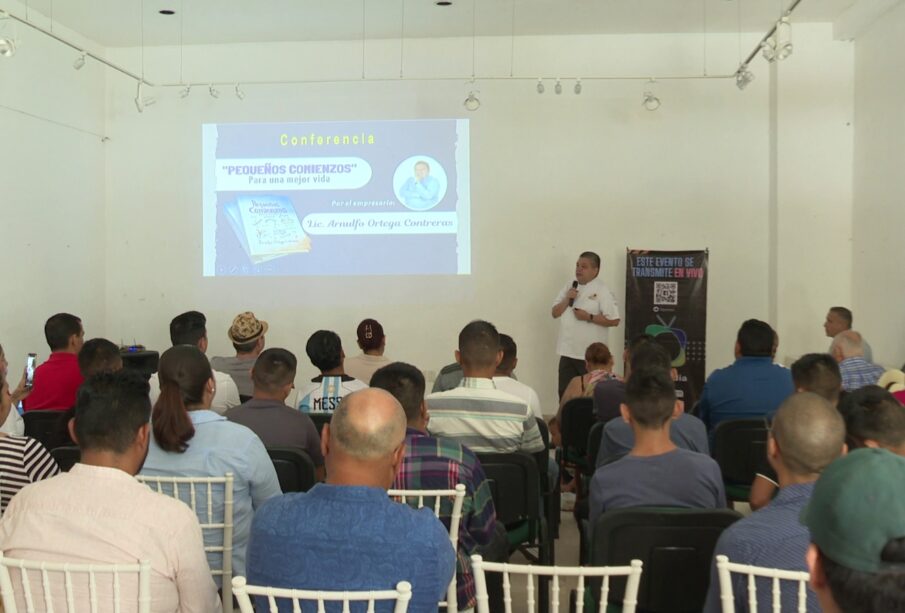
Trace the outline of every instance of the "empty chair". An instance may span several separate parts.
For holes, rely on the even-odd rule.
[[[632,508],[608,511],[600,515],[593,526],[590,559],[591,566],[622,566],[634,559],[643,561],[644,571],[638,594],[638,608],[662,613],[700,611],[704,604],[710,579],[713,552],[717,540],[724,529],[741,518],[740,514],[729,509],[709,510],[670,508]],[[610,590],[610,602],[621,600],[626,582],[620,578],[613,581]]]
[[[798,585],[790,585],[785,589],[796,589],[798,596],[798,611],[804,612],[807,608],[807,585],[809,581],[809,576],[808,572],[767,568],[730,562],[727,556],[719,554],[716,558],[720,589],[720,597],[722,613],[736,613],[732,576],[732,572],[747,575],[748,611],[759,611],[756,585],[758,577],[769,579],[771,583],[771,590],[769,595],[765,596],[771,603],[771,610],[775,613],[781,612],[781,595],[782,589],[781,582],[792,582]]]
[[[150,562],[145,559],[135,564],[79,564],[7,558],[0,551],[0,590],[4,613],[17,613],[21,610],[32,613],[35,601],[41,604],[41,610],[75,611],[74,604],[92,603],[92,610],[136,611],[140,613],[149,613],[151,605],[150,574]]]
[[[233,473],[227,473],[222,477],[179,477],[136,475],[136,479],[158,492],[178,499],[188,504],[197,515],[204,538],[205,548],[212,575],[217,583],[222,585],[222,599],[224,613],[233,612],[231,588],[232,584],[233,520]],[[223,505],[222,510],[215,504],[215,488],[223,488]]]
[[[626,585],[622,601],[622,613],[634,613],[637,603],[637,598],[642,572],[642,562],[634,558],[628,565],[608,567],[604,566],[596,567],[579,566],[575,567],[541,566],[486,562],[478,555],[474,555],[471,560],[475,575],[477,594],[477,613],[490,613],[485,573],[486,571],[503,573],[504,600],[506,613],[512,613],[512,584],[509,576],[514,574],[526,576],[526,604],[515,609],[520,611],[525,610],[533,613],[536,609],[534,577],[552,577],[549,611],[555,612],[560,610],[560,577],[578,577],[577,598],[575,609],[576,613],[582,613],[584,605],[585,577],[603,578],[599,601],[599,612],[606,612],[610,588],[610,577],[626,577]]]
[[[297,492],[306,492],[317,483],[316,468],[312,459],[304,450],[288,447],[268,447],[267,451],[273,463],[282,493]]]
[[[411,586],[409,582],[403,581],[396,584],[395,589],[376,591],[330,591],[278,588],[248,585],[244,577],[235,577],[232,581],[232,592],[236,597],[241,613],[256,613],[250,597],[255,596],[268,605],[268,611],[277,611],[278,600],[292,605],[292,611],[300,611],[301,602],[306,601],[316,603],[318,612],[324,611],[324,605],[329,602],[343,603],[343,611],[348,611],[350,603],[359,602],[367,603],[369,612],[372,612],[377,601],[395,601],[394,613],[406,613],[411,596]],[[260,606],[259,611],[264,609]]]
[[[712,456],[720,466],[726,488],[727,498],[731,501],[747,501],[750,493],[750,486],[758,469],[766,457],[766,450],[768,427],[765,419],[736,419],[720,421],[714,433]]]
[[[463,504],[466,491],[465,485],[460,483],[454,490],[410,490],[392,489],[388,490],[388,495],[392,498],[396,499],[405,504],[419,508],[432,508],[436,517],[441,518],[442,501],[444,497],[451,499],[452,508],[442,515],[450,518],[449,529],[450,541],[454,550],[458,550],[458,536]],[[445,606],[448,612],[457,611],[457,600],[456,575],[454,571],[447,593],[447,600],[439,602],[439,606]],[[424,504],[427,498],[428,503]]]

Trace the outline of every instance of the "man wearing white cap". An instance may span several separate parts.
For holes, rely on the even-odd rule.
[[[268,322],[257,319],[253,312],[243,312],[235,317],[228,331],[228,336],[236,351],[236,357],[213,357],[210,361],[213,369],[229,374],[235,382],[240,395],[244,400],[253,395],[254,388],[251,376],[251,370],[260,354],[265,349],[265,335],[268,329]]]

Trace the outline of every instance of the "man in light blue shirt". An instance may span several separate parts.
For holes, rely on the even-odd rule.
[[[436,611],[438,602],[444,597],[455,570],[455,554],[445,527],[427,508],[417,510],[388,498],[387,489],[392,485],[405,451],[406,419],[402,407],[394,397],[384,390],[373,388],[352,393],[342,400],[322,434],[322,447],[327,469],[327,480],[305,493],[288,494],[272,500],[256,513],[252,526],[249,548],[249,584],[289,588],[325,590],[371,590],[392,589],[400,580],[411,582],[413,596],[408,610],[419,612]],[[384,601],[376,607],[378,611],[392,611]],[[265,602],[259,602],[259,610],[266,610]]]
[[[430,167],[426,161],[420,160],[414,165],[414,177],[408,178],[401,188],[400,193],[406,205],[410,208],[416,210],[425,210],[434,206],[438,203],[440,188],[440,182],[434,177],[430,175]]]
[[[864,356],[863,340],[859,333],[851,330],[838,333],[834,338],[831,345],[830,352],[833,357],[839,364],[839,368],[842,380],[842,386],[845,391],[850,392],[868,385],[875,385],[885,371],[883,367],[869,362]]]

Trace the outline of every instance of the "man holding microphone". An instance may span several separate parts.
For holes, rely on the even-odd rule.
[[[590,344],[596,342],[608,343],[608,328],[620,324],[620,316],[614,295],[598,276],[600,269],[600,257],[595,253],[587,251],[581,254],[576,264],[575,279],[566,285],[558,295],[552,309],[552,317],[560,319],[560,324],[557,343],[557,352],[560,357],[558,379],[558,392],[560,398],[573,377],[585,374],[584,353]]]

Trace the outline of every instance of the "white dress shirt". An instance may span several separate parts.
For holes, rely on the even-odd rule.
[[[596,341],[608,344],[608,327],[576,318],[573,309],[583,309],[592,315],[603,314],[609,319],[621,319],[614,295],[598,276],[587,284],[577,286],[578,294],[572,307],[566,309],[559,318],[559,330],[557,342],[557,354],[565,357],[583,360],[588,346]],[[552,305],[558,305],[572,287],[569,282],[561,291]]]

